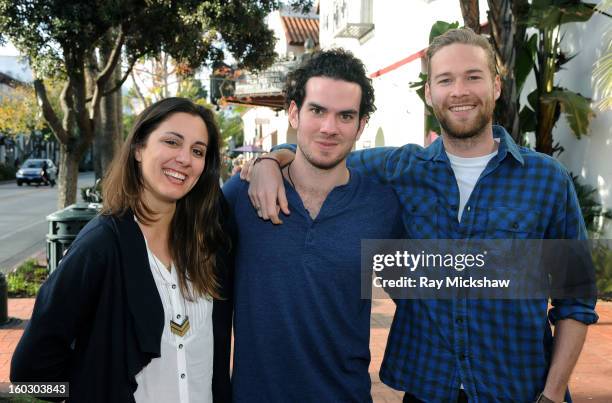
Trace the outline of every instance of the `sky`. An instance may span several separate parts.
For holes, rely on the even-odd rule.
[[[9,43],[7,43],[3,46],[0,46],[0,56],[15,56],[19,54],[19,53],[16,48]]]

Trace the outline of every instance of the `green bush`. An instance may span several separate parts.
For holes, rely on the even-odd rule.
[[[12,180],[15,179],[15,176],[17,169],[10,165],[8,165],[0,164],[0,181],[8,180]]]
[[[612,250],[605,243],[601,242],[593,248],[593,262],[595,266],[596,274],[596,280],[599,296],[605,299],[612,299]]]
[[[39,264],[33,259],[31,259],[26,261],[15,270],[7,275],[7,279],[8,293],[9,297],[35,297],[42,283],[46,280],[48,274],[46,267],[37,265]]]

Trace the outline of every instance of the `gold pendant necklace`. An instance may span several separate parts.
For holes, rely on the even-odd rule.
[[[175,322],[172,318],[170,321],[170,329],[172,333],[180,337],[184,336],[190,328],[189,318],[186,314],[184,318],[181,322]],[[157,270],[163,282],[165,282],[164,278],[161,272],[161,270],[157,262],[158,258],[151,252]],[[183,302],[184,310],[186,313],[186,302],[183,296]],[[181,294],[182,297],[182,291]],[[180,315],[177,316],[180,317]]]
[[[185,316],[184,320],[180,324],[176,322],[173,320],[170,321],[170,324],[171,332],[181,337],[183,337],[189,329],[190,325],[188,316]]]

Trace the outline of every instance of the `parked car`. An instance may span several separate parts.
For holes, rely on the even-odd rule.
[[[51,159],[27,159],[21,166],[16,175],[16,181],[18,186],[22,186],[23,182],[29,185],[32,183],[41,184],[48,184],[51,186],[55,186],[57,175],[57,168]]]

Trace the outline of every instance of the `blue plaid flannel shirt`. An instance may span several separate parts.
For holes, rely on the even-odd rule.
[[[533,402],[544,387],[552,351],[552,335],[548,320],[552,323],[569,318],[588,324],[596,323],[595,300],[553,300],[549,312],[547,299],[513,300],[490,300],[456,299],[452,300],[398,300],[380,373],[381,380],[393,388],[406,391],[427,402],[455,402],[462,384],[471,402]],[[351,153],[347,162],[351,168],[373,176],[393,187],[403,206],[403,218],[408,239],[505,239],[509,238],[540,239],[587,239],[586,230],[571,178],[565,169],[553,158],[516,145],[503,127],[493,126],[494,137],[499,139],[498,155],[491,159],[478,181],[464,209],[461,222],[457,220],[459,193],[454,174],[440,138],[426,148],[411,144],[398,148],[375,148]]]

